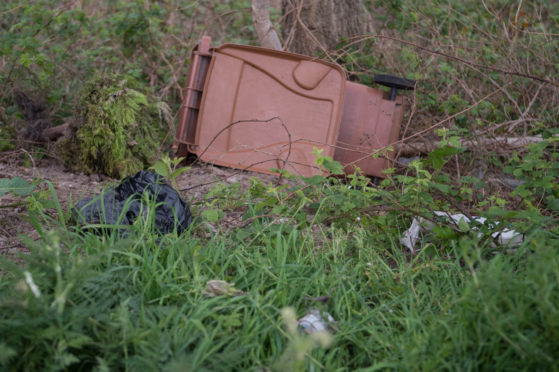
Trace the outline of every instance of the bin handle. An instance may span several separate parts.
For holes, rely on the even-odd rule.
[[[381,85],[391,88],[390,92],[390,96],[389,100],[394,101],[396,97],[396,93],[398,89],[409,90],[414,90],[416,82],[413,80],[391,75],[379,74],[374,76],[374,82]]]

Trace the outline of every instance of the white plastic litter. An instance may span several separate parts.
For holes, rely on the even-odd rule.
[[[336,323],[334,319],[331,315],[327,313],[322,313],[327,317],[327,321],[324,320],[319,309],[313,308],[302,318],[298,320],[298,324],[307,334],[311,334],[322,331],[326,331],[331,330],[329,324],[334,324]]]
[[[434,225],[432,222],[420,217],[413,219],[412,223],[409,229],[404,232],[400,240],[402,244],[408,248],[413,255],[415,252],[415,247],[421,231],[431,231]],[[492,236],[499,245],[504,245],[517,246],[521,244],[524,238],[523,234],[519,233],[512,229],[505,229],[501,231],[493,233]],[[459,224],[461,220],[469,224],[472,220],[482,225],[489,221],[483,217],[474,217],[471,219],[462,214],[450,214],[446,212],[438,211],[434,211],[435,215],[442,217],[446,217],[454,221],[454,223]],[[489,223],[499,224],[496,223],[490,221]],[[475,226],[472,230],[476,230]]]
[[[35,297],[38,298],[41,296],[41,293],[38,287],[33,280],[31,273],[27,271],[24,271],[25,282],[26,282],[29,288]]]

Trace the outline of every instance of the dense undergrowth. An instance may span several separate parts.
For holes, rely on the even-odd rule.
[[[488,231],[454,231],[443,236],[425,235],[419,254],[411,256],[399,243],[402,213],[394,210],[375,217],[356,212],[327,225],[318,219],[329,218],[344,185],[316,186],[316,178],[304,194],[299,187],[282,191],[256,181],[242,196],[247,224],[233,231],[216,233],[216,227],[200,217],[183,235],[157,236],[153,227],[153,205],[146,209],[147,218],[134,224],[125,238],[110,227],[101,236],[65,225],[66,217],[60,207],[56,214],[30,213],[30,218],[41,232],[40,241],[28,242],[31,252],[23,257],[25,264],[4,262],[0,296],[1,364],[9,370],[241,370],[267,368],[286,371],[316,369],[334,370],[383,369],[427,370],[438,369],[547,369],[557,365],[559,321],[559,236],[556,228],[545,228],[545,221],[529,225],[523,220],[524,243],[515,248],[494,246]],[[314,307],[334,316],[329,346],[321,349],[310,337],[284,326],[281,315],[284,308],[293,308],[298,318]],[[209,297],[206,293],[206,282],[218,279],[234,284],[240,295]],[[361,202],[381,208],[391,193],[361,191]],[[293,200],[280,202],[293,192],[301,194]],[[280,214],[272,213],[275,207],[283,209]]]
[[[291,182],[281,186],[254,179],[246,191],[236,184],[219,183],[200,200],[190,200],[198,218],[186,233],[157,236],[149,218],[136,223],[125,238],[108,230],[99,236],[72,225],[53,193],[36,192],[23,180],[0,183],[0,196],[8,191],[26,198],[29,217],[42,238],[27,243],[31,251],[18,262],[3,261],[0,288],[0,368],[7,370],[277,370],[442,369],[465,370],[554,370],[559,352],[559,166],[557,146],[559,48],[557,3],[540,1],[400,1],[364,1],[364,14],[371,22],[368,35],[346,42],[330,55],[356,79],[370,84],[373,72],[397,73],[418,80],[401,136],[428,139],[433,145],[424,156],[390,170],[378,186],[358,174],[347,179],[319,177],[303,179],[283,173]],[[14,138],[23,115],[12,93],[22,90],[47,103],[53,124],[59,123],[72,114],[75,97],[87,79],[102,73],[126,74],[176,110],[179,103],[190,50],[205,31],[217,41],[254,43],[248,1],[151,1],[63,2],[43,0],[32,2],[6,1],[0,4],[0,79],[4,88],[0,94],[0,147],[6,151],[18,146]],[[330,340],[319,340],[293,329],[289,307],[299,318],[315,307],[334,316]],[[422,234],[413,254],[399,242],[403,232],[417,216],[436,223],[431,231]],[[208,297],[205,293],[208,280],[225,280],[244,293],[239,296]],[[514,149],[485,138],[539,136],[537,142]],[[440,211],[486,217],[490,223],[445,221],[433,212]],[[495,236],[510,227],[525,237],[519,246],[499,245]],[[228,231],[220,224],[229,212],[243,212],[243,223]],[[317,164],[335,175],[341,166],[317,153]],[[169,181],[180,172],[167,161]],[[155,169],[166,171],[161,161]]]

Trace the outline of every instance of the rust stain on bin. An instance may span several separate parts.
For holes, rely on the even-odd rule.
[[[209,38],[205,38],[193,52],[183,104],[179,113],[175,144],[178,156],[185,156],[187,152],[195,153],[204,161],[214,164],[266,173],[272,168],[283,168],[298,175],[309,176],[319,174],[321,170],[314,164],[313,147],[322,149],[324,155],[330,156],[344,164],[346,173],[354,172],[353,161],[365,174],[379,176],[389,164],[390,152],[377,159],[367,156],[397,140],[403,113],[402,97],[396,97],[395,102],[385,98],[382,91],[347,81],[344,71],[338,65],[296,54],[249,46],[226,44],[213,49],[209,48]]]

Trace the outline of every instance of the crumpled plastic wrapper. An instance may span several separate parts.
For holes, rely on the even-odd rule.
[[[300,328],[304,330],[308,334],[312,334],[317,332],[326,331],[333,331],[331,325],[335,325],[337,324],[333,317],[328,313],[324,312],[321,314],[320,310],[316,308],[312,308],[305,316],[298,320],[298,324]],[[325,316],[326,320],[322,317]]]

